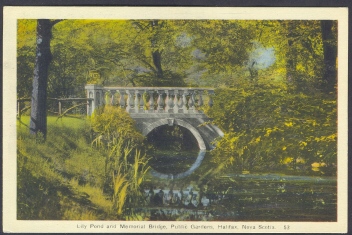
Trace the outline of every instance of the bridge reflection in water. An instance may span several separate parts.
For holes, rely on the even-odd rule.
[[[213,103],[214,90],[209,88],[162,87],[104,87],[96,85],[86,85],[87,94],[87,98],[90,98],[87,105],[87,115],[91,115],[96,108],[105,104],[114,105],[124,108],[136,122],[137,129],[145,136],[158,127],[166,125],[171,126],[177,125],[185,128],[190,131],[197,141],[199,152],[195,162],[188,170],[177,174],[166,174],[158,172],[154,170],[153,174],[158,177],[171,179],[180,178],[190,175],[201,163],[204,157],[206,150],[210,150],[214,148],[213,143],[214,140],[223,136],[223,132],[216,126],[210,123],[211,119],[205,115],[202,110],[205,105],[205,100],[207,100],[207,106],[211,107]]]

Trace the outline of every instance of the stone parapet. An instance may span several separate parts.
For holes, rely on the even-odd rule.
[[[91,115],[96,108],[104,104],[116,105],[126,109],[127,112],[133,114],[153,114],[157,113],[182,114],[189,114],[202,113],[202,108],[204,105],[204,96],[207,96],[207,105],[212,106],[213,102],[212,97],[214,94],[214,89],[208,88],[198,88],[176,87],[105,87],[97,85],[89,84],[85,86],[87,93],[87,97],[93,99],[88,105],[87,114]]]

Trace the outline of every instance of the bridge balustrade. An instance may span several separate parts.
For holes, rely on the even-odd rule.
[[[211,107],[213,104],[212,96],[214,95],[214,90],[207,88],[196,88],[174,87],[105,87],[97,85],[86,85],[85,88],[87,91],[87,97],[89,100],[86,114],[91,115],[96,108],[104,104],[118,105],[123,108],[125,108],[128,113],[181,113],[186,114],[199,113],[203,112],[199,109],[204,105],[204,96],[208,96],[208,100],[207,104]],[[116,93],[119,93],[119,100],[116,100]]]

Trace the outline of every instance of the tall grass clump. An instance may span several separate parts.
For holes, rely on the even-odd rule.
[[[117,107],[110,106],[106,106],[97,110],[91,117],[91,127],[95,134],[92,143],[94,147],[104,150],[106,152],[105,163],[105,179],[104,192],[111,195],[113,203],[113,212],[119,219],[123,219],[134,214],[134,208],[145,204],[140,186],[149,168],[147,165],[148,159],[142,152],[144,137],[134,127],[134,121],[125,110]]]

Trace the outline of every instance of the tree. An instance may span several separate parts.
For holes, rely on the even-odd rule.
[[[133,75],[135,84],[145,86],[184,86],[187,84],[184,82],[185,70],[190,67],[191,56],[190,43],[186,43],[185,41],[190,40],[185,34],[184,22],[168,20],[152,20],[148,21],[142,20],[131,21],[131,26],[134,30],[129,33],[130,40],[133,38],[134,43],[130,47],[131,58],[134,58],[134,62],[136,70],[135,74]]]
[[[46,118],[47,108],[47,93],[48,71],[49,65],[52,59],[50,48],[50,41],[52,36],[51,31],[52,26],[60,21],[52,21],[48,19],[37,19],[36,46],[36,54],[34,71],[33,86],[31,101],[30,133],[33,134],[42,133],[46,138],[47,128],[47,122]]]
[[[289,20],[285,21],[279,21],[278,34],[286,44],[281,46],[279,51],[283,52],[277,54],[285,61],[286,81],[288,84],[290,90],[294,90],[300,92],[311,92],[314,90],[318,91],[319,87],[319,82],[321,79],[324,68],[323,59],[323,49],[320,24],[320,21],[312,20],[309,21],[305,20]]]
[[[334,91],[336,85],[337,73],[336,65],[337,53],[336,39],[333,32],[333,26],[334,22],[329,20],[322,20],[321,23],[321,28],[323,45],[324,55],[324,72],[321,85],[322,85],[322,90],[326,92],[329,92]]]
[[[249,22],[234,20],[199,20],[195,21],[187,21],[187,32],[193,37],[192,44],[194,49],[193,53],[193,67],[194,69],[202,72],[201,79],[211,86],[233,86],[239,76],[243,76],[244,67],[243,66],[248,59],[250,49],[252,48],[252,44],[255,37],[255,28]]]
[[[31,88],[33,80],[33,73],[35,58],[35,40],[36,24],[36,20],[18,20],[17,25],[17,98],[29,98],[31,95]]]

